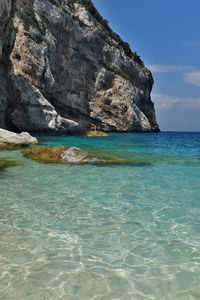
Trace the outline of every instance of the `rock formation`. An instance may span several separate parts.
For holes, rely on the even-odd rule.
[[[32,144],[37,144],[38,142],[36,138],[31,136],[29,133],[25,132],[23,132],[19,134],[6,130],[2,129],[0,129],[0,148],[7,148],[19,146],[24,146]]]
[[[9,81],[10,83],[9,77],[10,65],[9,58],[10,54],[14,41],[13,19],[14,17],[14,3],[10,0],[1,0],[0,3],[0,127],[6,128],[9,125],[6,121],[6,113],[8,112],[9,100],[9,96],[10,86]]]
[[[137,166],[135,167],[142,166],[146,166],[150,164],[133,159],[126,159],[115,156],[101,152],[86,151],[82,149],[75,147],[69,147],[69,148],[62,146],[56,146],[52,147],[44,146],[31,146],[23,150],[22,154],[28,158],[42,162],[47,163],[57,163],[80,164],[86,164],[109,165],[122,165]]]
[[[80,133],[87,129],[107,131],[141,131],[146,132],[159,130],[155,117],[154,106],[150,97],[153,81],[151,73],[145,66],[136,53],[132,52],[128,44],[122,41],[118,35],[114,33],[89,0],[34,0],[30,1],[24,0],[0,0],[0,127],[18,131],[49,131],[67,133]]]
[[[0,172],[3,171],[7,168],[18,166],[23,165],[23,162],[15,160],[12,158],[0,158]]]

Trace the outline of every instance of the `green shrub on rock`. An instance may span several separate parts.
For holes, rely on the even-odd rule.
[[[34,27],[38,29],[42,35],[45,35],[46,33],[46,25],[44,24],[40,25],[36,17],[33,5],[34,5],[34,0],[30,1],[32,0],[26,1],[28,0],[17,0],[16,3],[17,14],[22,21],[24,26],[25,31],[29,31],[31,27]]]
[[[124,72],[119,68],[115,66],[110,66],[112,67],[107,67],[108,70],[116,74],[117,75],[121,76],[121,77],[130,81],[131,81],[131,77],[126,73]]]

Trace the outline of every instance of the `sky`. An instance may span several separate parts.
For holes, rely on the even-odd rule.
[[[152,99],[155,104],[156,114],[157,120],[162,131],[200,131],[200,0],[96,0],[92,0],[96,7],[103,17],[108,20],[111,28],[120,35],[123,40],[129,43],[133,51],[136,51],[142,59],[147,67],[152,71],[154,79],[154,85],[152,93]]]

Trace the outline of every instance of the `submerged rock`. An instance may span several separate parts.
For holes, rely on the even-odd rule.
[[[32,146],[22,151],[23,155],[32,159],[37,160],[44,162],[56,162],[75,163],[73,164],[80,163],[88,163],[100,161],[103,161],[103,158],[97,157],[79,148],[75,147],[69,147],[69,148],[62,146],[49,147],[45,146]]]
[[[14,167],[17,166],[22,165],[22,162],[15,160],[11,158],[0,158],[0,171],[1,171],[5,169],[10,167]]]
[[[69,148],[62,146],[51,147],[45,146],[31,146],[22,151],[23,155],[29,158],[43,162],[53,163],[54,162],[60,163],[79,164],[87,164],[110,165],[127,165],[140,166],[149,165],[142,162],[134,160],[128,160],[110,155],[105,153],[95,152],[91,151],[86,151],[77,147],[69,147]]]
[[[22,151],[23,155],[32,159],[41,161],[46,162],[62,162],[62,154],[69,148],[62,146],[49,147],[45,146],[31,146]]]
[[[23,132],[19,134],[6,130],[2,129],[0,129],[0,147],[1,149],[8,148],[13,148],[30,145],[31,144],[37,144],[38,142],[36,138],[31,136],[29,133],[25,132]]]
[[[86,136],[90,137],[97,136],[108,136],[108,134],[104,132],[100,131],[88,131],[86,134]]]

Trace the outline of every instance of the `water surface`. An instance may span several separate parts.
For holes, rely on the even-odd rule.
[[[39,163],[23,157],[19,151],[0,151],[0,157],[14,157],[25,164],[0,171],[0,299],[26,300],[66,299],[73,300],[150,299],[200,299],[200,133],[160,133],[158,134],[113,134],[109,137],[61,137],[39,136],[40,143],[46,145],[56,145],[77,146],[90,151],[100,151],[124,158],[136,160],[143,163],[136,165],[129,164],[119,165],[72,165]]]

